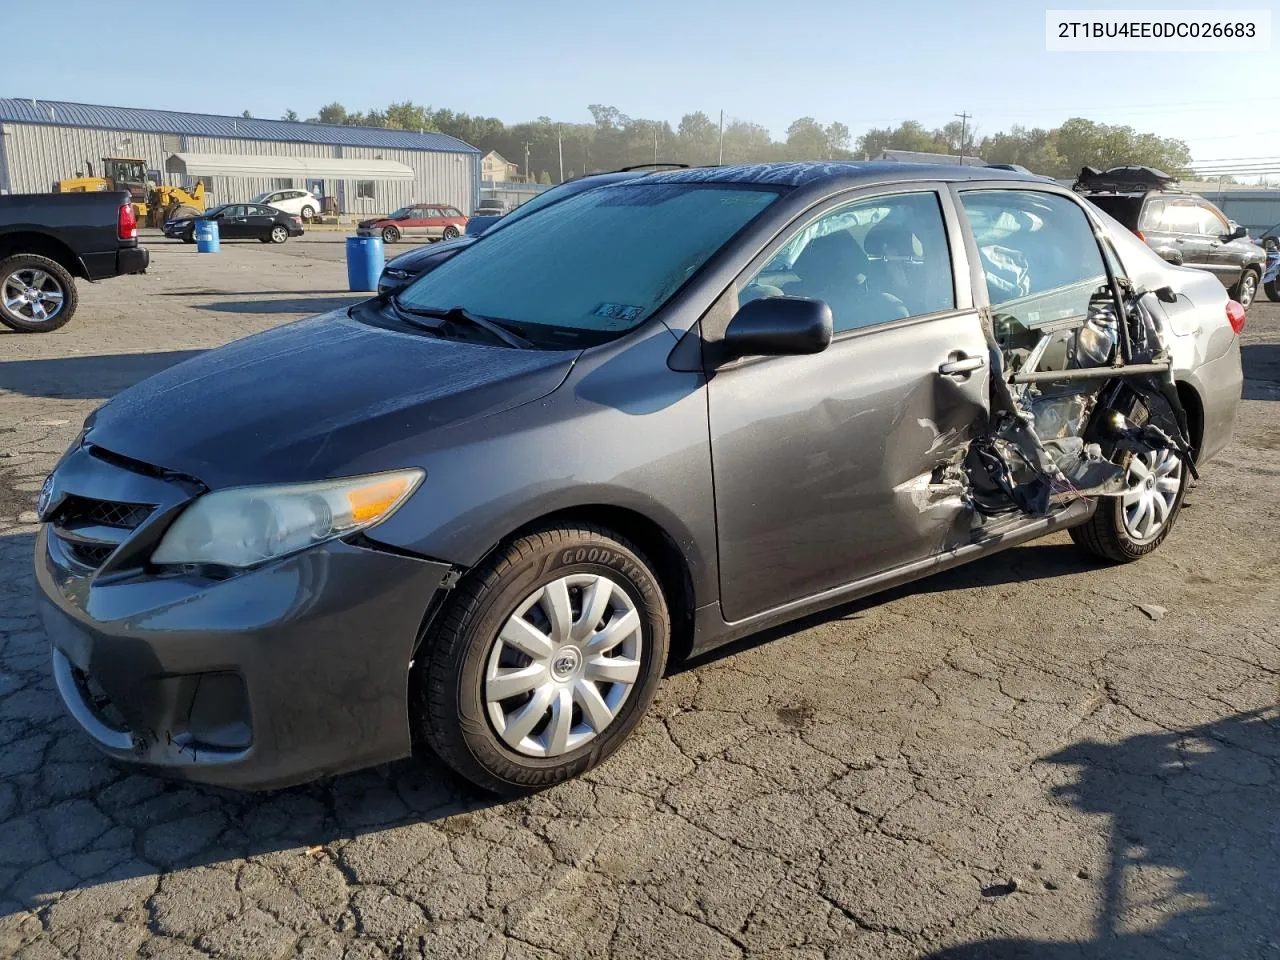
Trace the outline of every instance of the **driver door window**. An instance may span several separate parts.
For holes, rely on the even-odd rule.
[[[836,334],[899,319],[950,310],[955,306],[951,259],[937,194],[929,192],[895,195],[860,201],[836,209],[804,227],[739,291],[739,304],[762,297],[797,296],[823,300],[831,307]]]

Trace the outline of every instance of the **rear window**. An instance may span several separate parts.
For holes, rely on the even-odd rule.
[[[1139,196],[1113,195],[1088,196],[1089,201],[1131,230],[1137,229],[1143,198]]]
[[[780,195],[775,189],[714,184],[626,184],[587,191],[495,232],[418,280],[399,296],[407,307],[448,309],[459,305],[474,313],[527,326],[558,330],[565,338],[598,343],[639,325],[656,311],[725,244]]]

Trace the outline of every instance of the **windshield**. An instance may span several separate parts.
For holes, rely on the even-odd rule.
[[[262,203],[266,201],[266,198],[272,195],[272,193],[261,193],[252,198],[252,202],[258,203]]]
[[[394,211],[388,215],[388,219],[405,219],[409,217],[412,209],[408,207],[403,207]]]
[[[588,177],[548,189],[522,204],[510,213],[490,226],[490,231],[504,228],[530,214],[597,186]]]
[[[199,215],[205,218],[212,218],[224,210],[228,206],[224,204],[213,207],[209,209],[203,214]]]
[[[540,216],[516,222],[420,278],[398,296],[406,308],[464,308],[470,312],[519,324],[596,334],[597,341],[633,328],[650,316],[745,225],[777,198],[777,190],[759,187],[742,188],[716,184],[647,184],[633,182],[584,192],[557,205]]]

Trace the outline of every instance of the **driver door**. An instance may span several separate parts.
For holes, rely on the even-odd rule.
[[[218,221],[220,239],[244,239],[248,234],[248,224],[247,211],[245,205],[231,205],[223,209],[222,215]]]
[[[835,336],[826,351],[808,356],[748,357],[708,372],[708,395],[723,615],[731,622],[934,555],[969,540],[969,515],[956,487],[937,483],[942,467],[960,460],[975,429],[985,424],[988,408],[987,343],[968,287],[968,270],[951,197],[930,185],[903,192],[832,201],[775,240],[735,284],[736,305],[758,297],[796,295],[825,300],[832,307]]]

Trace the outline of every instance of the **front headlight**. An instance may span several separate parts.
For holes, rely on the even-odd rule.
[[[164,565],[207,564],[235,567],[247,567],[374,526],[391,516],[410,496],[426,475],[419,468],[359,477],[288,485],[235,488],[206,494],[187,507],[167,531],[152,556],[152,563]]]

